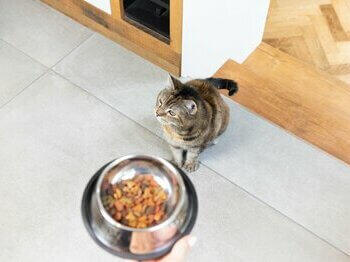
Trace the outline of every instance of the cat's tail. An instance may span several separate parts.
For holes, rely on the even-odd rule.
[[[219,78],[207,78],[206,81],[210,83],[215,87],[218,89],[227,89],[229,92],[229,96],[231,96],[235,94],[238,90],[238,86],[236,82],[232,80]]]

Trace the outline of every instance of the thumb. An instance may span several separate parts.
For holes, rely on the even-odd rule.
[[[178,241],[174,246],[170,254],[165,257],[160,261],[163,262],[178,262],[185,261],[185,258],[191,247],[195,244],[196,240],[196,238],[191,236],[186,236]]]

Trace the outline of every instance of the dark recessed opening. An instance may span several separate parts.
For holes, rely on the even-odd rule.
[[[169,43],[170,19],[169,0],[123,0],[124,14],[124,19],[129,22],[149,33],[168,43]]]

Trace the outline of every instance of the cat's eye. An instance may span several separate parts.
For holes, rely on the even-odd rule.
[[[175,116],[175,112],[172,110],[169,110],[166,112],[172,116]]]

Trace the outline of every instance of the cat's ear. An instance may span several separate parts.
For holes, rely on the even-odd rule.
[[[190,115],[192,115],[196,114],[197,110],[197,106],[195,102],[192,100],[184,100],[184,103],[186,108]]]
[[[169,73],[169,77],[170,87],[172,90],[177,90],[181,88],[183,84],[177,79],[171,75]]]

